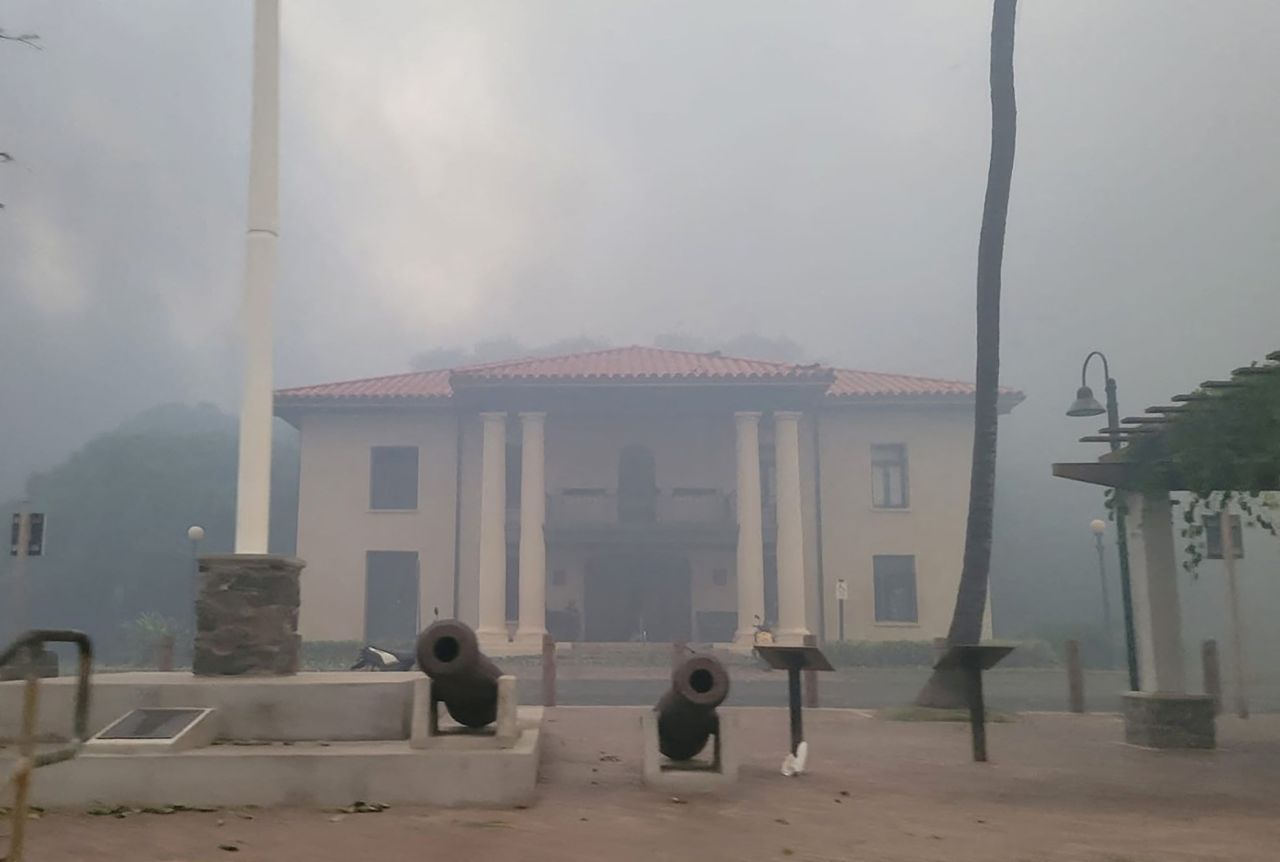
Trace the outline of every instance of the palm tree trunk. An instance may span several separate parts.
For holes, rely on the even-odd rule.
[[[990,80],[992,133],[988,177],[979,242],[976,293],[976,355],[974,432],[968,517],[962,572],[948,638],[948,644],[974,644],[981,638],[987,600],[993,526],[998,413],[1000,301],[1004,241],[1015,152],[1016,122],[1013,57],[1017,0],[993,0]],[[964,705],[964,692],[959,675],[935,672],[917,699],[919,705],[952,707]]]

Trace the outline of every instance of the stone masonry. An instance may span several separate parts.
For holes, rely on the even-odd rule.
[[[299,577],[305,562],[295,558],[273,555],[203,555],[199,561],[199,585],[196,603],[197,630],[195,635],[193,669],[195,675],[286,675],[296,673],[299,667],[300,637],[297,630],[300,600]]]

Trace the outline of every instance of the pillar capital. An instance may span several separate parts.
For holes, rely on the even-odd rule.
[[[801,411],[774,411],[773,415],[775,422],[797,422],[802,418],[803,414]]]
[[[757,411],[738,411],[734,413],[735,420],[740,423],[758,423],[763,414]]]
[[[545,421],[547,414],[545,411],[522,411],[517,414],[522,422],[529,423],[541,422]]]
[[[486,411],[479,414],[480,416],[486,423],[505,422],[507,418],[507,412],[503,411]]]

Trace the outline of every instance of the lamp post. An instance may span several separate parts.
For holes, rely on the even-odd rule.
[[[1080,387],[1075,400],[1067,410],[1067,415],[1073,417],[1088,417],[1106,414],[1108,418],[1107,432],[1110,439],[1110,448],[1113,453],[1122,447],[1119,437],[1119,413],[1116,383],[1110,373],[1108,359],[1099,351],[1092,351],[1086,357],[1082,366]],[[1117,499],[1115,510],[1123,615],[1124,619],[1126,655],[1130,689],[1136,691],[1140,690],[1127,541],[1126,515],[1122,500]],[[1090,362],[1095,356],[1102,361],[1105,380],[1106,407],[1099,403],[1087,383],[1087,374]]]
[[[186,532],[191,545],[192,557],[191,569],[192,577],[191,583],[193,616],[192,621],[192,636],[194,637],[196,631],[195,612],[196,599],[199,594],[199,543],[205,538],[205,531],[203,527],[198,525],[191,525]]]
[[[1098,560],[1104,627],[1104,637],[1105,657],[1108,667],[1113,666],[1114,656],[1114,633],[1107,578],[1103,537],[1106,530],[1106,523],[1101,519],[1093,519],[1090,524],[1090,529],[1094,536]]]

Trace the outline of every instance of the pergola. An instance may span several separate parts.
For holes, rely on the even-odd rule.
[[[1142,690],[1126,695],[1126,736],[1132,741],[1165,747],[1213,745],[1213,709],[1202,696],[1189,694],[1183,653],[1178,584],[1178,566],[1170,493],[1256,492],[1280,489],[1280,373],[1280,350],[1270,353],[1264,361],[1234,370],[1228,379],[1204,381],[1194,392],[1174,396],[1168,405],[1155,406],[1081,439],[1081,443],[1120,443],[1120,447],[1091,462],[1064,462],[1051,465],[1054,476],[1115,489],[1117,505],[1125,506],[1136,643]]]

